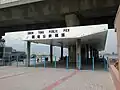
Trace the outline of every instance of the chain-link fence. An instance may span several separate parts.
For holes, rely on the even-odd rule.
[[[27,56],[23,53],[24,54],[18,53],[7,52],[3,53],[5,52],[0,52],[0,66],[25,66],[25,62],[24,64],[26,57]]]

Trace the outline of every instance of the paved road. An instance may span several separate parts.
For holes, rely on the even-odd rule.
[[[27,68],[23,67],[0,67],[0,90],[115,90],[114,86],[110,77],[110,76],[109,72],[101,71],[94,71],[94,72],[90,70],[88,71],[79,71],[72,69],[68,70],[64,69],[46,68],[37,68],[31,67]]]

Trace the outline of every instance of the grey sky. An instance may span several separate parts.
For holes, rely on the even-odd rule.
[[[7,47],[8,46],[10,46],[19,51],[26,51],[26,43],[23,41],[22,40],[24,36],[25,32],[13,32],[11,33],[6,33],[5,38]],[[117,52],[117,45],[116,38],[117,40],[116,36],[116,32],[115,34],[114,29],[110,29],[108,32],[106,46],[104,52],[110,53],[115,52]],[[48,45],[38,44],[32,44],[32,50],[31,48],[33,54],[34,53],[39,53],[40,52],[41,54],[45,53],[43,54],[48,54],[49,52],[49,46]],[[58,48],[54,48],[54,50],[53,50],[55,55],[59,56],[60,54],[60,48],[56,47]],[[64,51],[66,52],[63,54],[67,54],[67,50],[65,49]]]
[[[20,51],[26,51],[26,42],[24,41],[23,40],[25,32],[13,32],[11,33],[6,33],[4,39],[5,37],[6,42],[6,46],[8,46],[12,47],[17,50]],[[34,53],[49,54],[49,45],[37,44],[32,43],[31,48],[31,52]],[[58,47],[54,47],[53,50],[53,54],[57,56],[60,56],[60,48]],[[64,55],[67,55],[67,49],[64,49]]]

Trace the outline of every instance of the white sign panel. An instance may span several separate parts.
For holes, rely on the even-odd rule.
[[[54,39],[69,38],[79,38],[93,34],[105,31],[109,30],[108,29],[108,25],[104,24],[106,25],[99,25],[85,26],[70,27],[62,28],[47,29],[39,30],[27,31],[25,38],[25,40],[35,40],[50,39]]]

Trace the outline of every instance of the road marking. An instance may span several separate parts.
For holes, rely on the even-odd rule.
[[[69,75],[65,77],[64,77],[61,79],[57,81],[46,87],[41,90],[51,90],[57,86],[64,82],[73,76],[77,74],[76,73],[79,71],[77,70],[75,71]]]
[[[9,75],[4,76],[0,77],[0,79],[4,79],[16,76],[19,76],[25,74],[27,72],[23,72],[21,73]]]
[[[33,73],[33,71],[37,71],[40,69],[35,68],[37,69],[32,70],[32,71],[28,71],[16,73],[6,75],[2,76],[0,76],[0,79],[5,79],[17,76],[19,76],[30,73]],[[40,70],[43,71],[45,71],[45,69]],[[18,69],[18,68],[17,67],[17,69]],[[25,69],[26,69],[26,68],[25,67]]]
[[[109,76],[113,84],[114,84],[111,74],[109,74]]]

